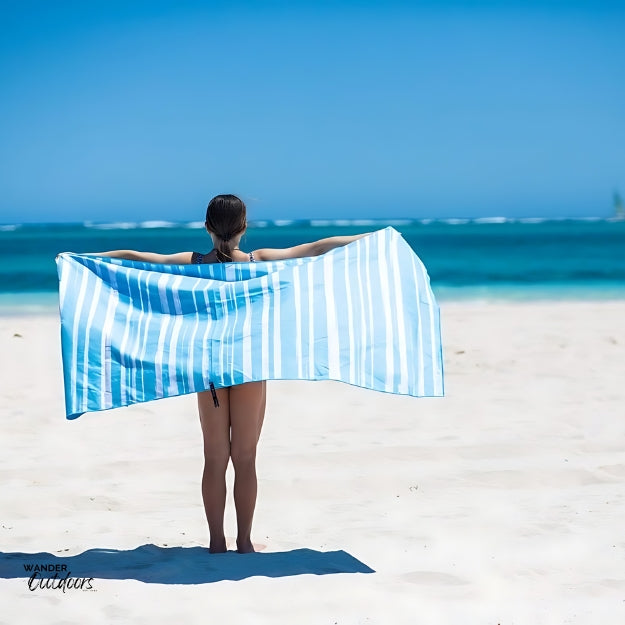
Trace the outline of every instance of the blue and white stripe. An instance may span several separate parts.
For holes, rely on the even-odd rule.
[[[443,396],[443,378],[439,313],[424,265],[394,228],[388,228],[317,257],[272,262],[192,265],[160,265],[66,253],[58,256],[63,359],[67,418],[75,418],[88,411],[96,411],[208,389],[211,381],[217,388],[266,379],[335,380],[380,391],[417,396]]]

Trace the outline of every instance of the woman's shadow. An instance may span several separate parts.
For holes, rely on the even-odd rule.
[[[228,580],[236,581],[255,576],[281,577],[305,574],[321,575],[339,573],[374,573],[372,569],[344,551],[322,552],[304,548],[284,552],[240,554],[233,552],[210,554],[204,547],[162,547],[151,544],[146,544],[131,550],[101,549],[91,549],[77,555],[63,556],[46,553],[0,552],[0,578],[30,578],[37,572],[36,579],[56,578],[63,579],[68,575],[73,578],[116,579],[132,579],[148,583],[173,584],[200,584]]]

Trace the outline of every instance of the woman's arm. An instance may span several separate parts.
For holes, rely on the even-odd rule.
[[[295,246],[289,248],[277,249],[268,248],[256,250],[253,252],[255,260],[262,261],[283,260],[285,259],[318,256],[338,247],[344,246],[368,235],[372,233],[366,233],[364,234],[349,236],[337,236]]]
[[[143,252],[131,250],[115,250],[103,252],[93,253],[89,255],[118,258],[123,259],[158,264],[190,264],[192,261],[192,252],[181,252],[173,254],[161,254],[149,252]]]

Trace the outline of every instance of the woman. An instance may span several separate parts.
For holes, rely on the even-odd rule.
[[[257,494],[256,451],[265,413],[266,381],[259,381],[215,390],[216,401],[209,390],[198,394],[198,407],[204,443],[204,467],[202,481],[202,494],[210,536],[209,552],[216,553],[228,551],[223,526],[226,495],[226,469],[231,458],[235,472],[234,497],[237,520],[237,552],[242,553],[254,552],[251,537],[251,529]],[[209,253],[183,252],[168,255],[128,250],[109,251],[99,255],[153,263],[180,264],[226,262],[250,262],[279,260],[320,255],[337,247],[343,246],[366,235],[333,237],[284,249],[260,249],[247,253],[239,248],[240,241],[247,228],[246,208],[243,202],[235,195],[218,195],[211,200],[207,208],[205,226],[212,240],[213,248]]]

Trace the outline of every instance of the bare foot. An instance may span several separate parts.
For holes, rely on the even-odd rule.
[[[240,553],[251,553],[255,552],[254,546],[251,541],[252,540],[248,540],[241,543],[240,544],[238,540],[237,542],[237,552]]]
[[[223,553],[227,552],[227,546],[225,538],[218,540],[211,540],[209,547],[209,553],[213,554],[218,553]]]

